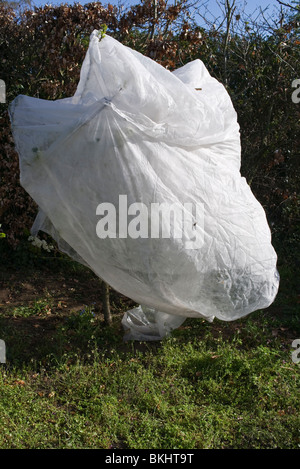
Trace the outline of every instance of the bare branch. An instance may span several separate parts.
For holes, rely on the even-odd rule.
[[[295,7],[292,5],[288,3],[282,2],[281,0],[277,0],[277,2],[281,5],[285,6],[294,10],[298,12],[300,11],[299,8],[300,7]]]

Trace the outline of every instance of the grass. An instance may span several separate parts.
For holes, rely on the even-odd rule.
[[[29,298],[26,304],[5,307],[0,316],[0,337],[7,343],[7,363],[0,365],[0,449],[17,449],[115,448],[124,449],[298,449],[300,444],[299,407],[299,365],[291,360],[291,345],[293,340],[300,337],[299,314],[295,300],[295,279],[290,270],[282,270],[282,289],[273,306],[232,323],[215,322],[210,324],[201,320],[189,319],[167,339],[154,343],[124,342],[120,322],[126,303],[113,297],[114,319],[111,327],[105,326],[101,315],[93,302],[76,311],[58,308],[60,300],[48,291],[39,297]],[[80,284],[82,271],[77,278]]]

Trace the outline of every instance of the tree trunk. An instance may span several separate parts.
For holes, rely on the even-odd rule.
[[[226,89],[228,86],[228,71],[227,67],[228,57],[228,47],[230,39],[230,30],[234,12],[236,8],[235,4],[235,0],[232,0],[232,3],[230,3],[230,0],[226,0],[225,3],[226,26],[226,31],[224,40],[223,57],[223,73],[224,77],[223,78]]]
[[[110,308],[110,300],[109,285],[105,282],[101,280],[102,305],[105,323],[109,325],[112,323],[111,311]]]

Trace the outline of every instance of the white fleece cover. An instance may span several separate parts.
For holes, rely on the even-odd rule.
[[[277,257],[271,242],[271,235],[264,211],[240,171],[241,152],[239,127],[236,113],[225,87],[211,76],[201,60],[196,60],[172,72],[107,35],[99,41],[99,33],[95,29],[90,38],[90,45],[83,63],[77,91],[73,97],[51,101],[20,95],[11,103],[10,112],[13,134],[20,161],[21,184],[41,208],[32,229],[33,235],[42,230],[52,235],[59,245],[60,249],[87,266],[117,291],[142,305],[124,314],[125,339],[154,340],[163,338],[188,317],[231,321],[268,306],[274,301],[279,285],[279,277],[276,267]],[[157,237],[141,236],[134,238],[123,233],[101,239],[95,230],[101,217],[96,213],[99,204],[110,203],[119,211],[119,195],[127,196],[127,204],[143,203],[149,210],[138,219],[151,225],[151,204],[175,205],[186,212],[186,207],[201,207],[191,215],[191,227],[182,230],[182,236]],[[171,225],[180,230],[180,223],[171,217]],[[128,215],[128,223],[135,219]]]

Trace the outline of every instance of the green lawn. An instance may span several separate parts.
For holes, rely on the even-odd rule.
[[[296,300],[296,280],[288,269],[282,269],[282,288],[273,306],[266,310],[256,312],[244,319],[230,323],[215,322],[210,324],[201,320],[189,319],[170,337],[161,342],[150,343],[122,342],[123,333],[120,322],[126,303],[112,299],[114,320],[111,328],[104,325],[102,316],[91,303],[81,310],[62,309],[57,294],[40,290],[40,297],[29,298],[21,304],[6,302],[0,314],[0,336],[7,344],[7,364],[0,364],[0,449],[92,448],[149,449],[219,449],[223,448],[298,449],[300,444],[299,405],[299,364],[292,361],[292,340],[300,338],[299,315]],[[79,285],[86,272],[72,273],[72,277]],[[11,277],[9,288],[14,286],[15,277]],[[44,272],[45,284],[48,276]]]

